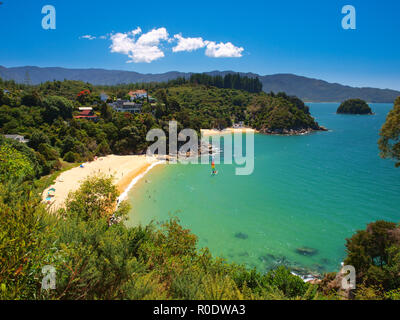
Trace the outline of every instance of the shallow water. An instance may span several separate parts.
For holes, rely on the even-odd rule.
[[[282,263],[291,266],[296,266],[320,272],[337,270],[345,254],[345,239],[370,222],[381,219],[398,222],[400,218],[400,169],[395,169],[393,161],[380,159],[377,145],[378,133],[392,104],[370,104],[376,115],[370,116],[336,115],[337,103],[309,103],[311,113],[321,125],[329,128],[330,132],[321,132],[300,136],[277,136],[255,135],[255,169],[253,174],[248,176],[235,176],[235,165],[217,165],[218,176],[210,176],[210,165],[162,165],[155,168],[134,186],[128,195],[132,208],[128,225],[146,224],[153,220],[163,222],[171,216],[178,216],[184,226],[190,228],[199,238],[199,247],[208,246],[212,253],[228,260],[265,270]],[[312,254],[304,255],[296,250],[301,247],[313,248]]]

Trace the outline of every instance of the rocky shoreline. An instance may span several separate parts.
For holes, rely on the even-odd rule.
[[[318,131],[328,131],[328,129],[322,126],[317,127],[319,128],[310,128],[290,129],[273,129],[265,128],[260,130],[259,132],[263,134],[270,135],[303,135],[312,133]]]

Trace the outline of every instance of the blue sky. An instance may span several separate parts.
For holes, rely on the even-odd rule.
[[[354,86],[365,86],[400,89],[400,0],[373,1],[359,0],[300,1],[296,0],[231,1],[176,1],[68,0],[2,0],[0,7],[0,64],[7,67],[31,65],[38,66],[58,66],[70,68],[102,68],[135,71],[143,73],[158,73],[170,71],[200,72],[215,70],[230,70],[262,74],[291,73]],[[356,8],[357,30],[344,30],[341,25],[343,5],[351,4]],[[44,16],[41,12],[43,5],[53,5],[56,9],[56,30],[44,30],[40,24]],[[81,38],[86,35],[97,38],[92,40]]]

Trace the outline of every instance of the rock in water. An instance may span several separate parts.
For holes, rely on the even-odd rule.
[[[296,252],[299,254],[307,256],[312,256],[318,253],[318,250],[313,248],[305,247],[300,247],[296,249]]]
[[[239,232],[235,234],[235,237],[239,239],[247,239],[248,237],[248,235],[244,233]]]

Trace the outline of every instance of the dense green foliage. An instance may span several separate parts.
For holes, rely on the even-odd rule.
[[[3,182],[12,180],[14,181],[18,179],[24,179],[27,177],[34,177],[34,172],[33,167],[28,157],[14,148],[8,143],[3,143],[0,147],[0,181]]]
[[[271,130],[280,133],[284,130],[290,130],[309,129],[318,130],[319,126],[311,116],[308,107],[299,99],[295,97],[290,97],[283,93],[273,94],[260,93],[256,95],[248,93],[244,91],[232,90],[222,90],[214,87],[194,86],[178,86],[165,89],[158,89],[155,94],[159,101],[165,101],[165,106],[157,106],[156,115],[165,121],[169,119],[176,119],[185,127],[190,127],[197,130],[201,128],[217,128],[222,129],[229,126],[233,123],[242,121],[246,124],[252,127],[265,132]]]
[[[234,89],[247,91],[253,93],[258,93],[262,91],[262,84],[258,78],[252,78],[240,76],[240,74],[228,74],[223,77],[218,75],[214,76],[207,75],[203,73],[204,74],[195,74],[191,75],[189,82],[192,83],[205,85],[209,86],[213,86],[219,88]]]
[[[366,229],[357,232],[352,238],[348,239],[346,245],[348,255],[344,262],[355,267],[357,275],[357,281],[359,288],[355,293],[357,299],[372,298],[372,293],[375,298],[392,298],[400,299],[400,280],[399,276],[400,268],[400,227],[394,223],[383,221],[378,221],[368,225]]]
[[[168,121],[177,120],[179,129],[190,128],[197,130],[215,128],[222,129],[240,121],[259,129],[283,130],[292,129],[296,130],[305,128],[318,129],[318,126],[310,115],[308,109],[300,99],[280,93],[277,95],[261,92],[260,82],[255,78],[241,77],[237,75],[227,75],[223,78],[194,74],[189,80],[179,79],[164,83],[123,85],[111,87],[97,87],[77,81],[53,81],[34,86],[19,85],[11,81],[0,81],[0,134],[19,134],[30,140],[29,147],[33,149],[41,166],[41,173],[46,174],[59,167],[58,158],[71,162],[81,162],[90,160],[94,157],[110,154],[130,154],[143,152],[148,145],[145,138],[148,131],[154,128],[161,128],[168,133]],[[142,113],[134,114],[117,112],[100,99],[100,94],[107,93],[109,102],[119,98],[126,98],[130,89],[145,88],[157,101],[151,103],[145,100],[143,104]],[[74,119],[73,115],[78,113],[78,107],[91,106],[100,120],[96,123],[83,119]]]
[[[392,158],[396,160],[396,167],[400,167],[400,97],[398,97],[395,102],[393,108],[388,115],[385,123],[382,127],[380,133],[380,138],[378,144],[381,151],[381,156],[387,158]]]
[[[117,113],[99,99],[99,95],[104,89],[112,101],[116,97],[124,97],[132,87],[128,85],[100,88],[76,81],[51,82],[33,87],[0,80],[0,134],[22,134],[30,141],[26,144],[0,137],[0,299],[328,299],[340,297],[337,292],[328,292],[323,283],[319,286],[307,283],[282,266],[265,274],[212,257],[208,249],[198,249],[196,236],[181,227],[175,218],[160,226],[151,225],[144,227],[127,228],[124,224],[129,208],[123,201],[115,212],[115,203],[118,193],[110,177],[92,177],[82,183],[80,189],[68,196],[65,209],[50,214],[39,197],[44,185],[39,178],[66,165],[61,159],[70,162],[86,161],[96,155],[136,153],[146,149],[145,135],[149,129],[157,127],[167,129],[168,120],[177,120],[180,128],[224,128],[235,122],[241,121],[264,132],[284,132],[284,130],[319,129],[304,103],[295,97],[290,97],[283,93],[253,93],[243,90],[220,88],[179,79],[174,82],[149,86],[148,90],[158,101],[153,104],[145,102],[142,114]],[[347,241],[348,256],[345,262],[355,266],[359,277],[359,287],[354,294],[356,298],[398,299],[400,290],[398,276],[400,269],[400,239],[398,225],[386,222],[376,222]],[[50,264],[56,268],[56,290],[41,290],[42,268]],[[101,120],[97,123],[72,118],[79,106],[92,106]],[[382,132],[392,140],[398,139],[396,106]]]
[[[0,105],[0,134],[20,134],[29,139],[29,146],[37,152],[45,167],[57,168],[56,160],[60,157],[70,161],[85,161],[91,159],[96,155],[105,155],[112,152],[120,154],[129,154],[143,151],[146,146],[145,135],[156,123],[154,117],[150,114],[139,114],[133,115],[114,112],[104,103],[90,104],[97,101],[97,95],[93,94],[93,99],[88,98],[86,104],[93,106],[102,119],[97,123],[84,120],[72,119],[73,112],[77,112],[77,108],[82,105],[78,100],[77,93],[79,89],[86,88],[86,84],[70,81],[43,84],[33,89],[20,90],[9,88],[10,93],[4,94],[9,98],[8,105]],[[48,173],[50,168],[46,168],[42,173]],[[29,105],[22,105],[23,101]]]
[[[272,92],[270,95],[266,96],[261,95],[254,98],[247,110],[248,114],[248,121],[249,125],[265,133],[289,133],[290,130],[297,131],[304,129],[305,130],[319,130],[321,129],[309,113],[308,107],[299,99],[295,97],[289,97],[283,93],[279,93],[275,96]]]
[[[7,92],[0,88],[0,134],[21,134],[29,140],[28,145],[0,137],[1,183],[0,211],[2,224],[0,236],[0,298],[13,299],[254,299],[318,298],[316,288],[306,283],[283,267],[265,275],[212,257],[207,249],[198,250],[196,237],[173,220],[162,226],[126,228],[123,222],[129,209],[123,202],[114,213],[117,190],[108,177],[93,177],[82,184],[80,190],[69,196],[65,207],[55,215],[47,212],[38,195],[43,188],[43,183],[30,182],[65,165],[60,159],[70,162],[86,161],[97,155],[134,153],[143,151],[147,146],[145,137],[148,130],[158,127],[168,131],[168,120],[177,120],[180,128],[224,128],[238,121],[249,122],[249,108],[255,101],[275,99],[264,93],[254,93],[258,81],[228,76],[219,89],[218,78],[194,78],[190,80],[170,82],[146,88],[158,101],[152,104],[145,101],[142,114],[117,113],[99,99],[99,94],[105,90],[110,100],[126,97],[128,92],[140,85],[99,88],[76,81],[50,82],[33,87],[20,85],[10,82],[0,82]],[[41,291],[42,268],[46,265],[53,265],[58,273],[56,290]],[[100,119],[97,123],[85,120],[77,120],[72,117],[80,106],[92,106]],[[281,105],[289,104],[303,113],[309,111],[300,103],[290,102],[289,97],[280,97]],[[40,187],[35,189],[27,184]]]
[[[337,112],[339,114],[372,114],[372,111],[368,104],[364,101],[360,99],[350,99],[345,101],[338,107]]]
[[[263,275],[254,270],[250,271],[241,266],[227,263],[220,259],[213,258],[207,249],[197,249],[197,237],[181,227],[177,220],[173,219],[159,227],[154,226],[127,228],[122,222],[110,224],[111,208],[117,195],[116,187],[112,185],[111,178],[103,177],[93,177],[86,180],[78,191],[69,196],[66,207],[55,215],[50,215],[40,203],[39,198],[21,187],[12,190],[1,187],[0,208],[0,217],[3,222],[0,235],[0,299],[289,299],[294,298],[315,299],[320,297],[315,286],[305,283],[298,277],[291,274],[286,268],[282,267]],[[52,265],[56,271],[56,290],[41,290],[42,277],[41,270],[44,265]],[[113,216],[125,219],[129,207],[123,202]]]
[[[8,181],[19,182],[39,177],[49,172],[49,163],[56,169],[60,168],[58,160],[47,162],[44,156],[38,152],[35,151],[24,144],[10,139],[6,139],[0,135],[0,182],[4,182]]]

